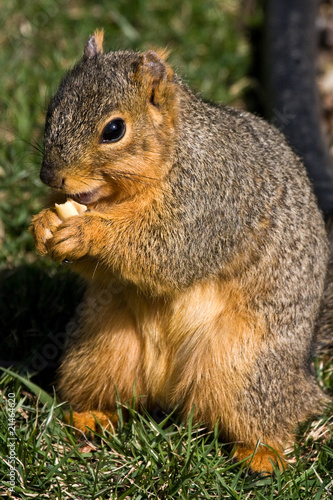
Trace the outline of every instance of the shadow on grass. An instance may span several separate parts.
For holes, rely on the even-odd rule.
[[[84,288],[80,279],[65,269],[55,270],[42,267],[38,263],[0,271],[0,366],[14,368],[22,373],[33,373],[33,381],[48,390],[53,383],[65,339],[66,326],[75,314],[75,310],[81,300]]]

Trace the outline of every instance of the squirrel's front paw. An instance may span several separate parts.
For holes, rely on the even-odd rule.
[[[34,216],[31,222],[30,230],[33,234],[37,251],[42,255],[46,255],[48,252],[47,243],[52,238],[55,233],[57,229],[62,223],[61,219],[58,216],[55,209],[45,209],[38,214]]]
[[[86,256],[89,252],[91,245],[91,239],[88,224],[87,216],[75,216],[71,217],[60,225],[52,238],[47,241],[48,253],[53,260],[58,261],[74,261]]]

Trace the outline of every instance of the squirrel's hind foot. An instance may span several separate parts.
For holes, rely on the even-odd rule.
[[[287,469],[288,463],[285,458],[282,450],[278,449],[274,449],[260,443],[257,450],[249,447],[241,446],[237,446],[234,456],[234,459],[238,462],[245,460],[253,473],[258,473],[261,475],[272,475],[274,472],[274,466],[278,467],[281,472]]]
[[[117,413],[105,413],[100,411],[94,410],[89,411],[81,412],[72,412],[72,421],[70,414],[65,417],[66,424],[72,424],[76,431],[81,432],[88,435],[91,431],[96,432],[101,432],[102,429],[107,430],[114,433],[118,426],[118,418]]]

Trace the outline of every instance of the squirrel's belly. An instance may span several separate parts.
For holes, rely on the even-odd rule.
[[[191,377],[195,380],[199,373],[200,358],[215,359],[218,352],[217,369],[220,380],[230,377],[232,367],[243,368],[244,379],[240,378],[236,383],[238,391],[245,380],[246,373],[259,354],[261,341],[265,332],[262,319],[249,309],[243,292],[237,284],[232,282],[224,283],[217,280],[209,280],[195,285],[177,295],[172,301],[139,297],[137,293],[128,295],[128,304],[134,315],[139,329],[138,333],[142,343],[143,368],[145,381],[149,399],[153,402],[170,409],[177,403],[173,395],[181,393],[180,387],[186,378]]]

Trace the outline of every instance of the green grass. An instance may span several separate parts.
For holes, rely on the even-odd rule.
[[[225,498],[234,499],[330,499],[333,493],[333,451],[326,442],[330,423],[324,420],[316,422],[306,429],[306,439],[295,447],[294,453],[298,459],[284,474],[277,473],[275,478],[252,476],[246,466],[233,463],[226,446],[220,443],[216,432],[208,432],[192,424],[191,420],[185,424],[170,416],[164,416],[156,421],[151,415],[139,414],[129,407],[129,419],[123,422],[120,406],[118,411],[120,424],[116,434],[105,432],[96,435],[90,440],[75,436],[71,427],[63,423],[62,407],[52,397],[30,384],[29,379],[23,384],[17,377],[4,373],[1,379],[0,445],[1,449],[0,469],[3,480],[1,492],[4,496],[8,485],[8,446],[8,394],[15,394],[16,402],[15,414],[17,438],[14,443],[17,460],[16,488],[12,498],[75,499],[195,499]]]
[[[217,435],[179,421],[175,416],[154,418],[145,414],[139,415],[131,408],[129,422],[122,422],[115,436],[106,432],[90,441],[80,441],[63,422],[63,410],[54,397],[52,386],[66,331],[80,301],[84,286],[63,267],[37,257],[28,227],[32,216],[41,209],[47,190],[39,180],[43,126],[47,103],[65,72],[81,55],[88,36],[97,28],[104,27],[106,35],[105,46],[110,49],[130,48],[144,50],[153,47],[167,47],[171,50],[170,61],[192,86],[209,99],[243,106],[245,92],[254,85],[249,76],[251,50],[244,28],[246,21],[260,22],[261,13],[258,9],[251,21],[238,0],[191,0],[162,2],[158,0],[128,0],[91,2],[80,0],[39,0],[28,2],[0,0],[0,111],[0,365],[11,368],[17,375],[0,371],[0,473],[2,477],[0,496],[7,499],[8,491],[10,439],[8,396],[15,393],[16,438],[14,442],[17,474],[13,498],[68,499],[226,498],[243,499],[309,499],[332,498],[333,451],[329,420],[315,421],[303,429],[290,456],[295,459],[288,471],[273,478],[261,478],[250,475],[246,466],[234,464],[229,455],[230,449],[219,441]],[[316,368],[321,385],[333,388],[332,361],[325,359],[317,362]]]

